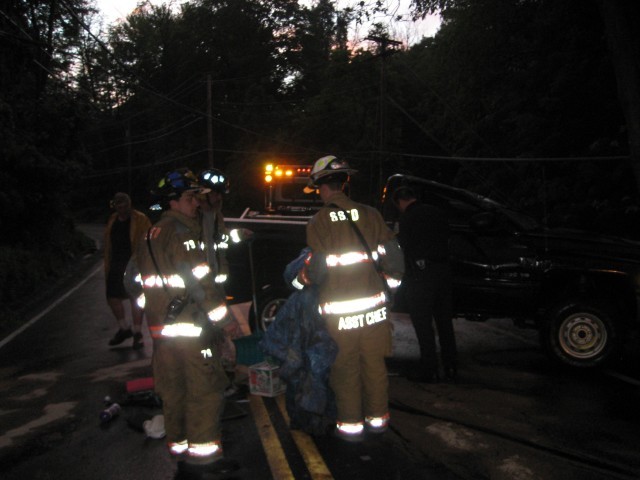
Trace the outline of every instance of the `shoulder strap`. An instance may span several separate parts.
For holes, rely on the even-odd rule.
[[[386,293],[389,301],[391,300],[391,291],[388,285],[381,266],[378,261],[374,258],[371,250],[367,242],[362,233],[356,224],[351,217],[351,215],[344,209],[333,203],[326,206],[339,209],[344,213],[348,220],[356,235],[359,239],[363,246],[368,256],[371,260],[373,264],[374,268],[381,279]]]
[[[164,289],[166,293],[169,293],[164,276],[162,275],[158,265],[155,258],[151,245],[150,236],[151,231],[153,227],[150,227],[147,232],[146,241],[151,258],[157,273],[162,283]]]

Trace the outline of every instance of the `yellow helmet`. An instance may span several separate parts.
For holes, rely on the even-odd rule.
[[[314,164],[308,182],[307,187],[312,188],[317,188],[321,184],[336,181],[346,182],[349,176],[357,172],[357,170],[351,168],[347,162],[343,161],[332,155],[328,155],[320,158]]]

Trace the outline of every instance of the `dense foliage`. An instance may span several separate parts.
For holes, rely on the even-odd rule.
[[[335,1],[321,0],[306,8],[294,0],[194,0],[174,7],[142,5],[124,21],[104,30],[87,0],[11,1],[0,9],[0,122],[3,187],[0,191],[2,247],[11,253],[0,256],[0,271],[26,251],[71,255],[78,249],[73,219],[105,221],[109,198],[118,190],[130,192],[139,207],[148,205],[148,190],[166,170],[185,165],[197,170],[211,164],[226,171],[232,178],[232,192],[226,206],[231,212],[261,205],[260,170],[266,161],[309,163],[328,152],[347,158],[360,171],[353,184],[353,196],[375,204],[387,174],[403,171],[456,184],[500,199],[551,223],[594,228],[638,238],[636,211],[639,155],[636,103],[629,87],[638,84],[637,72],[616,68],[640,50],[637,36],[625,38],[630,47],[625,56],[623,28],[612,41],[610,16],[598,0],[413,0],[416,16],[432,11],[441,13],[442,25],[436,36],[412,45],[398,45],[384,26],[373,24],[366,41],[352,44],[348,29],[383,2],[362,2],[359,10],[337,8]],[[633,9],[628,0],[617,0],[606,3]]]
[[[81,180],[83,169],[91,159],[82,146],[81,133],[88,116],[89,105],[71,84],[71,75],[81,39],[81,29],[76,17],[89,13],[85,0],[75,0],[67,2],[28,2],[15,0],[3,3],[0,12],[0,155],[2,161],[0,199],[0,229],[2,233],[0,244],[0,317],[9,323],[15,316],[14,304],[26,295],[35,300],[39,288],[57,277],[71,259],[82,253],[88,246],[75,231],[68,196]]]
[[[104,115],[96,120],[94,134],[86,136],[87,149],[92,152],[94,181],[85,182],[87,190],[119,182],[121,189],[130,189],[142,204],[149,186],[168,169],[185,164],[197,170],[212,162],[232,175],[234,189],[226,207],[237,210],[261,203],[260,166],[268,160],[308,163],[327,152],[347,157],[361,172],[353,193],[368,202],[376,202],[384,177],[399,170],[454,183],[491,195],[553,223],[603,228],[633,235],[607,219],[610,215],[634,211],[637,187],[631,166],[625,118],[617,94],[615,73],[607,45],[603,20],[596,3],[486,0],[417,3],[424,7],[441,8],[443,23],[438,35],[411,46],[397,46],[382,26],[374,25],[368,38],[376,39],[353,47],[347,39],[348,25],[363,12],[337,10],[333,2],[323,0],[310,9],[299,6],[296,1],[235,1],[201,0],[185,4],[179,11],[146,6],[112,29],[99,50],[112,52],[106,57],[92,53],[91,84],[103,103]]]

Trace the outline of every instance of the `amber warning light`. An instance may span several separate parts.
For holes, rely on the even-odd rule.
[[[272,164],[267,164],[265,167],[265,182],[267,183],[271,183],[273,179],[273,175],[272,175],[274,168]]]
[[[265,182],[270,183],[279,178],[291,178],[295,176],[308,176],[311,171],[311,166],[297,166],[279,165],[267,164],[265,167]]]

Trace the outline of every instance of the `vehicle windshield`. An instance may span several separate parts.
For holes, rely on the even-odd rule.
[[[394,185],[388,183],[385,190],[392,191],[396,188],[400,182],[406,182],[412,186],[416,191],[421,192],[425,195],[427,191],[432,195],[431,199],[440,198],[439,202],[451,205],[451,213],[455,215],[455,211],[462,212],[466,210],[467,214],[478,208],[485,211],[494,211],[499,212],[511,222],[519,229],[525,231],[532,231],[540,229],[540,224],[533,218],[528,215],[511,209],[491,199],[470,191],[414,177],[404,177],[398,176]],[[388,217],[390,212],[386,212]]]
[[[540,224],[533,218],[523,213],[511,209],[491,199],[477,195],[477,199],[481,199],[481,202],[487,210],[495,210],[500,212],[515,224],[525,231],[532,231],[540,228]],[[477,194],[471,194],[475,196]]]

